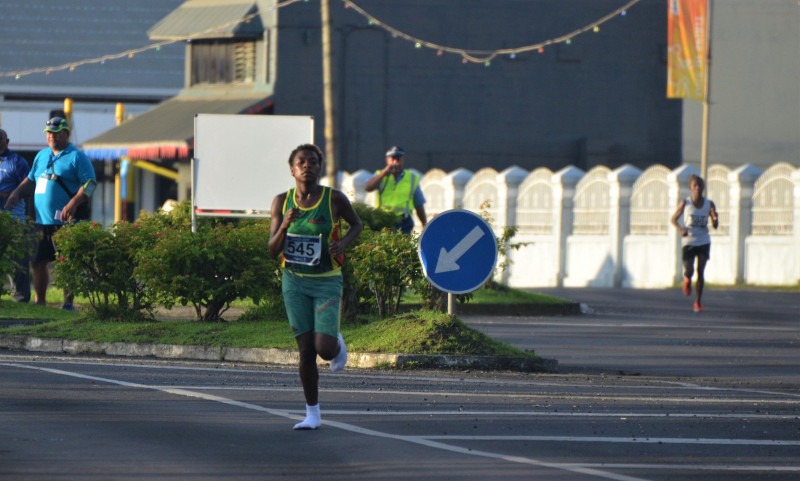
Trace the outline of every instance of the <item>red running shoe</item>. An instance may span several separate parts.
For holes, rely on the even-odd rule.
[[[682,290],[685,296],[690,296],[691,294],[691,279],[688,277],[684,277]]]
[[[703,308],[700,304],[699,302],[695,302],[694,305],[694,312],[703,312]]]

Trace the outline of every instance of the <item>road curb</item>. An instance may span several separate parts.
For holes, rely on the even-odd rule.
[[[542,304],[508,303],[502,304],[477,304],[471,303],[457,304],[455,308],[456,315],[478,315],[501,316],[557,316],[578,315],[582,313],[582,304],[571,302],[566,303]],[[401,306],[400,310],[404,312],[416,310],[420,309],[422,306],[418,304],[408,304]]]
[[[296,366],[298,362],[297,351],[269,348],[211,347],[183,345],[136,343],[110,343],[41,338],[28,336],[0,334],[0,349],[15,351],[58,353],[77,355],[83,354],[150,358],[262,363],[267,364]],[[457,355],[420,355],[381,353],[369,353],[349,352],[348,357],[348,366],[356,368],[429,368],[495,370],[505,370],[529,372],[556,372],[558,363],[554,359]],[[328,364],[322,360],[320,364]]]

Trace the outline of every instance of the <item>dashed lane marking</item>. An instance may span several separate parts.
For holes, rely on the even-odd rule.
[[[513,441],[591,443],[631,443],[758,446],[800,446],[800,441],[790,440],[690,438],[604,437],[554,436],[455,436],[451,435],[409,436],[392,434],[361,427],[353,424],[326,420],[325,425],[364,435],[408,442],[441,450],[475,456],[491,458],[516,463],[532,465],[587,475],[615,481],[649,481],[645,479],[606,471],[610,469],[677,470],[705,470],[743,472],[800,472],[800,466],[721,465],[705,464],[679,465],[622,463],[614,464],[568,463],[552,463],[536,459],[477,450],[447,444],[441,441]],[[749,418],[778,420],[796,419],[796,416],[759,414],[663,413],[568,413],[533,411],[516,412],[466,411],[361,411],[327,410],[327,415],[390,416],[401,416],[405,415],[424,416],[436,415],[443,416],[455,415],[476,416],[508,416],[636,418],[692,418],[703,417],[744,419]],[[265,413],[293,420],[302,420],[302,413],[298,411],[275,409],[191,390],[253,390],[249,387],[237,388],[206,386],[196,386],[188,387],[149,385],[55,369],[18,363],[0,363],[5,366],[34,370],[133,388],[154,390],[178,396],[196,398]]]
[[[334,421],[323,421],[328,426],[363,435],[412,443],[440,450],[472,456],[489,458],[516,463],[542,467],[616,481],[651,481],[644,478],[629,476],[622,474],[614,473],[592,467],[584,467],[571,464],[553,463],[527,457],[515,456],[465,448],[451,445],[428,439],[423,436],[407,436],[388,433],[365,428],[351,424]],[[242,402],[219,396],[196,392],[179,388],[163,388],[113,379],[86,375],[62,370],[15,363],[0,363],[0,365],[25,369],[36,370],[49,373],[117,385],[131,388],[155,390],[175,395],[205,400],[265,413],[294,420],[303,420],[302,414],[299,416],[288,411],[268,408],[250,403]]]

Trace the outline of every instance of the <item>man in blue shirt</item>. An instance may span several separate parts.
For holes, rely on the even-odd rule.
[[[46,305],[46,293],[49,282],[48,264],[55,260],[55,247],[52,236],[55,231],[66,223],[75,220],[78,207],[89,200],[96,185],[96,178],[93,166],[87,156],[69,141],[70,129],[66,119],[59,117],[52,117],[46,124],[45,131],[49,147],[42,150],[36,155],[29,176],[7,197],[6,208],[14,208],[20,197],[33,192],[37,227],[43,235],[35,250],[32,262],[33,268],[33,281],[36,304]],[[73,296],[65,291],[63,309],[74,310],[72,303]]]
[[[9,138],[4,130],[0,129],[0,210],[4,210],[5,199],[27,176],[30,170],[27,160],[18,154],[8,149]],[[18,268],[12,279],[14,290],[13,299],[18,302],[30,302],[30,255],[27,251],[17,260]],[[10,212],[13,217],[22,223],[26,222],[25,201],[21,200]]]

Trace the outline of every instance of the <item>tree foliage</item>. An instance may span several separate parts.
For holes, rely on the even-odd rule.
[[[20,222],[12,216],[9,212],[0,210],[0,279],[4,280],[0,284],[0,296],[5,293],[6,287],[5,278],[9,275],[13,275],[18,268],[17,259],[24,255],[26,251],[30,252],[32,236],[32,226],[28,223]]]
[[[126,224],[118,224],[107,230],[95,222],[79,222],[59,229],[54,235],[54,241],[57,247],[57,253],[54,271],[54,284],[67,289],[72,293],[88,299],[93,311],[99,316],[106,318],[130,318],[152,312],[153,300],[147,287],[134,277],[135,257],[142,245],[144,236],[137,232],[134,227]]]
[[[269,222],[246,222],[238,226],[233,223],[215,223],[200,226],[194,233],[186,229],[167,229],[157,235],[158,239],[150,249],[140,252],[137,258],[136,276],[156,292],[159,303],[170,309],[175,303],[193,306],[198,320],[220,320],[223,313],[229,309],[232,302],[238,299],[251,299],[257,303],[267,294],[279,292],[278,263],[268,254]]]
[[[190,204],[182,201],[171,213],[161,212],[141,215],[135,223],[119,222],[105,229],[96,223],[84,222],[66,226],[56,233],[57,258],[55,270],[56,284],[74,293],[86,297],[94,314],[106,318],[131,319],[152,317],[154,306],[192,305],[197,320],[218,321],[237,299],[250,299],[270,315],[283,315],[279,265],[277,260],[269,255],[270,220],[223,219],[203,217],[198,219],[195,233],[191,230]],[[364,314],[376,314],[382,319],[397,313],[403,292],[413,291],[420,295],[424,307],[443,310],[445,294],[431,286],[423,274],[417,251],[419,240],[417,234],[405,235],[396,230],[397,215],[360,204],[353,204],[365,227],[358,239],[348,247],[344,266],[343,321],[352,322]],[[497,242],[504,251],[513,247],[511,240],[515,232],[508,229]],[[459,302],[467,302],[472,294],[458,295]]]
[[[417,236],[403,234],[397,230],[385,228],[379,231],[365,229],[362,233],[360,242],[352,250],[353,275],[356,282],[370,292],[379,317],[384,318],[397,312],[403,290],[410,288],[414,279],[422,276],[421,266],[418,260],[416,248]]]

